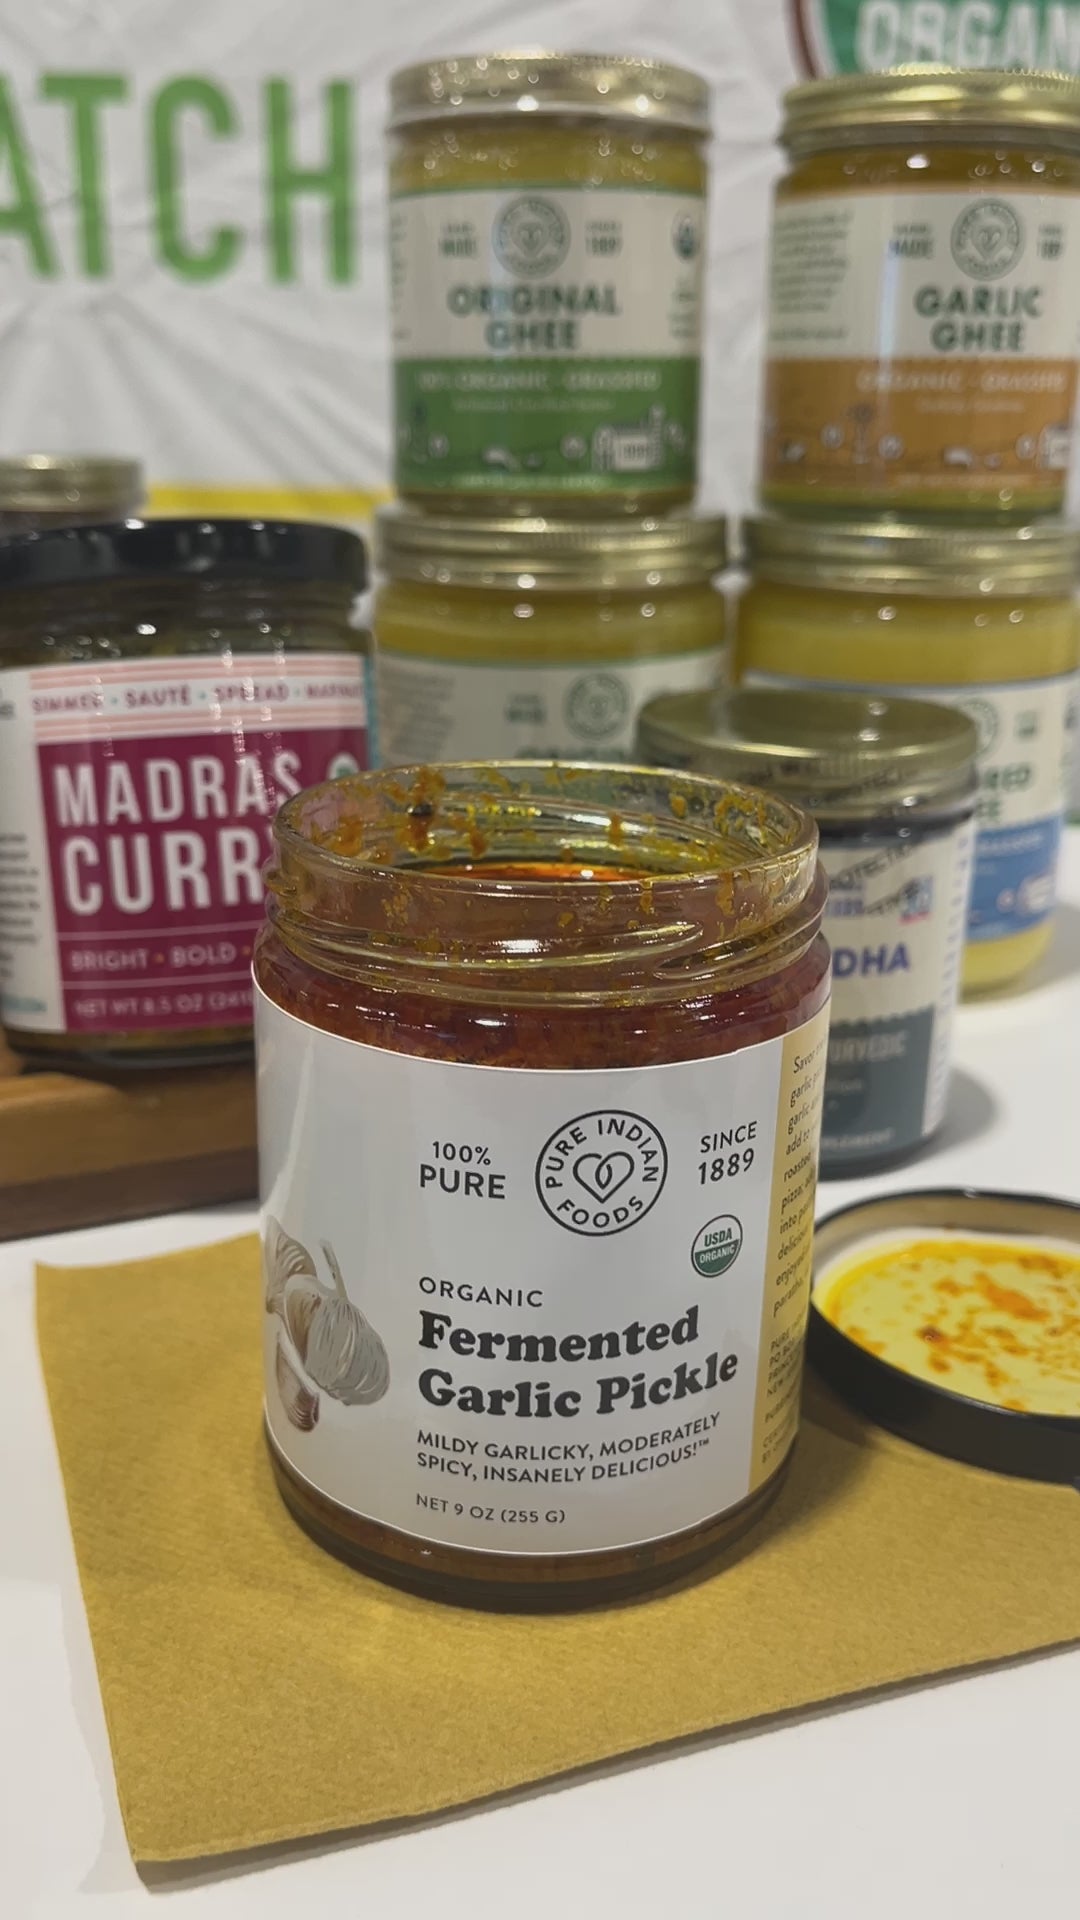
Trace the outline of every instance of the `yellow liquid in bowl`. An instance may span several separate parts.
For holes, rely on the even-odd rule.
[[[1065,1243],[985,1238],[937,1232],[920,1239],[892,1235],[862,1246],[825,1269],[814,1286],[814,1305],[823,1316],[850,1340],[897,1369],[964,1397],[1017,1412],[1080,1418],[1080,1249]]]

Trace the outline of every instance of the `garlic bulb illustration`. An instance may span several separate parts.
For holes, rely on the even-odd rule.
[[[319,1396],[306,1385],[287,1355],[283,1342],[279,1337],[276,1344],[275,1363],[275,1374],[284,1409],[291,1424],[301,1431],[311,1431],[317,1423],[319,1415]]]
[[[390,1383],[389,1359],[381,1339],[358,1307],[349,1299],[340,1265],[331,1244],[322,1242],[322,1249],[334,1286],[328,1287],[318,1278],[315,1260],[305,1247],[285,1232],[276,1219],[269,1218],[264,1242],[265,1310],[279,1315],[298,1365],[285,1352],[279,1335],[277,1378],[285,1411],[294,1425],[310,1431],[318,1417],[317,1394],[314,1414],[305,1413],[306,1425],[296,1416],[302,1406],[286,1375],[286,1385],[281,1381],[283,1364],[302,1388],[307,1381],[345,1406],[371,1405],[384,1396]]]
[[[286,1281],[297,1274],[306,1274],[315,1279],[315,1266],[306,1249],[287,1234],[272,1216],[268,1221],[263,1250],[264,1273],[266,1285],[265,1300],[267,1312],[282,1312]]]

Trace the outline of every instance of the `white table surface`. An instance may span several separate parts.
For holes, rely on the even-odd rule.
[[[1016,1920],[1017,1913],[1061,1920],[1080,1911],[1077,1861],[1080,1698],[1080,1649],[891,1695],[765,1730],[714,1740],[417,1829],[139,1876],[125,1844],[33,1333],[33,1262],[100,1263],[197,1244],[251,1227],[252,1209],[226,1208],[0,1245],[0,1913],[12,1920],[130,1920],[157,1902],[178,1920],[292,1920],[298,1912],[367,1917],[429,1913],[441,1920],[548,1920],[553,1912],[570,1920],[654,1920],[656,1913],[724,1920],[976,1920]],[[1080,832],[1069,833],[1065,903],[1053,951],[1026,992],[960,1010],[955,1088],[944,1135],[932,1150],[888,1177],[823,1186],[820,1210],[886,1187],[972,1183],[1080,1198],[1080,1130],[1073,1093],[1080,1080]]]

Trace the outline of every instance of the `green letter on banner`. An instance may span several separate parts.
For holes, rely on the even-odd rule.
[[[324,166],[301,167],[292,151],[291,89],[288,80],[272,79],[266,83],[269,159],[269,215],[273,278],[284,283],[297,279],[293,203],[300,194],[322,194],[329,203],[329,246],[330,276],[335,282],[348,283],[354,278],[353,200],[354,143],[352,90],[348,82],[332,81],[323,88],[327,113],[329,154]]]
[[[0,204],[0,235],[17,234],[23,237],[35,270],[43,277],[55,277],[57,270],[56,258],[45,224],[44,209],[40,200],[30,152],[24,141],[14,104],[5,81],[0,76],[0,181],[6,172],[10,174],[13,196],[7,204]]]
[[[241,234],[236,227],[220,226],[208,233],[202,247],[193,244],[185,234],[182,213],[183,174],[178,135],[179,117],[190,109],[199,113],[217,139],[233,135],[238,131],[236,115],[228,96],[212,82],[193,75],[167,82],[155,98],[152,119],[152,155],[159,249],[162,260],[186,280],[203,281],[219,277],[234,265],[241,243]]]
[[[71,109],[71,126],[75,182],[75,196],[81,219],[80,256],[83,272],[90,277],[103,277],[109,272],[108,230],[103,177],[100,109],[109,103],[122,102],[127,96],[127,82],[121,74],[61,73],[42,76],[41,97],[68,105]]]

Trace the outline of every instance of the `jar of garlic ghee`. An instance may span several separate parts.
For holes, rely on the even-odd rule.
[[[624,767],[509,763],[396,770],[332,783],[289,800],[277,819],[266,928],[255,951],[258,1088],[264,1250],[266,1425],[277,1483],[295,1518],[327,1548],[366,1570],[434,1597],[483,1605],[564,1606],[604,1601],[660,1585],[709,1559],[754,1521],[778,1486],[796,1436],[830,986],[828,953],[819,932],[825,892],[811,819],[778,798],[700,778]]]
[[[1045,951],[1051,935],[1064,804],[1069,708],[1080,643],[1074,594],[1080,555],[1080,533],[1058,523],[990,530],[880,522],[862,525],[760,517],[745,523],[744,539],[751,579],[738,607],[734,673],[742,685],[831,685],[919,695],[962,707],[976,722],[979,737],[976,854],[962,975],[966,991],[995,990],[1021,977]]]
[[[315,779],[366,766],[368,634],[356,624],[356,600],[367,579],[364,543],[343,529],[304,524],[218,519],[138,521],[56,530],[0,543],[0,1014],[10,1045],[39,1065],[119,1068],[198,1064],[251,1055],[251,952],[263,912],[262,870],[277,805]]]
[[[1063,506],[1072,441],[1080,328],[1080,79],[1057,75],[917,68],[804,83],[786,95],[783,133],[791,165],[777,192],[772,238],[761,491],[765,504],[790,508],[1032,514],[1053,513]]]
[[[141,465],[136,460],[106,456],[32,454],[0,458],[0,538],[58,527],[122,520],[139,513],[145,498],[145,479]]]
[[[719,516],[674,516],[631,523],[532,519],[483,521],[387,509],[377,523],[377,556],[384,578],[374,601],[381,764],[478,758],[612,759],[631,754],[638,711],[653,692],[713,686],[725,671],[725,600],[715,580],[726,564],[726,522]]]
[[[691,500],[696,483],[709,96],[705,80],[674,66],[613,54],[508,54],[435,60],[399,73],[391,80],[391,286],[396,418],[396,484],[403,496],[436,511],[654,512]]]

